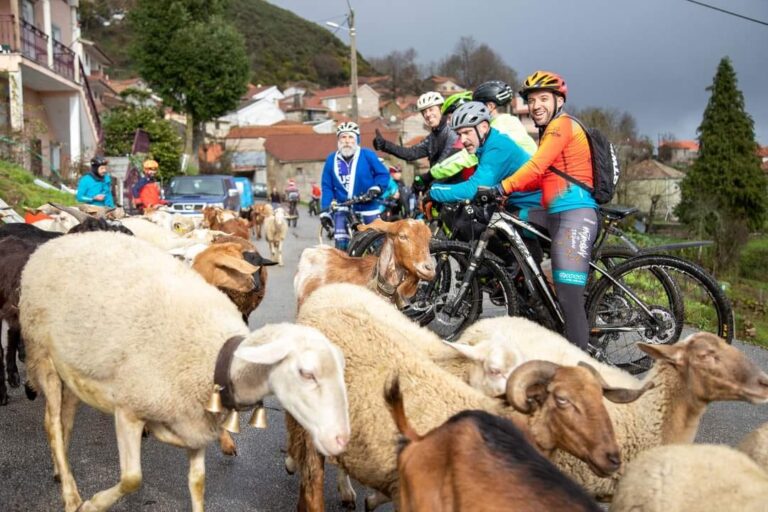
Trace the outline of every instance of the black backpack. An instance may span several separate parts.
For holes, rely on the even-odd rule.
[[[614,196],[621,172],[618,160],[617,152],[613,144],[607,139],[603,133],[596,129],[590,129],[586,127],[577,119],[569,115],[569,117],[579,124],[587,136],[592,160],[594,188],[588,186],[584,183],[558,169],[553,166],[548,167],[552,172],[572,183],[588,191],[593,197],[597,203],[601,205],[609,203]]]

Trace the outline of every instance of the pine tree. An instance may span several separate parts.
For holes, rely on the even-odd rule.
[[[750,231],[761,228],[768,212],[768,201],[766,197],[768,182],[761,169],[755,139],[753,119],[745,110],[743,93],[737,88],[736,74],[729,58],[725,57],[721,61],[711,87],[711,95],[698,130],[699,138],[699,155],[681,183],[682,200],[675,211],[680,219],[700,236],[709,236],[715,241],[715,264],[719,270],[727,269],[736,262],[741,250],[746,243]]]

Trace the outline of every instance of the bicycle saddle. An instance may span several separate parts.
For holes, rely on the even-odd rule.
[[[638,211],[638,207],[614,206],[600,206],[599,211],[602,216],[607,217],[612,220],[620,220]]]

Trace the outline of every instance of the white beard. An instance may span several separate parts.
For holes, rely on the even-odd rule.
[[[346,146],[339,142],[337,146],[339,152],[344,158],[348,158],[354,155],[357,150],[358,146],[355,144],[351,146]]]

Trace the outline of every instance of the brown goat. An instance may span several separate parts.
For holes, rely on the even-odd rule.
[[[207,227],[212,230],[219,231],[239,237],[245,240],[250,240],[250,226],[247,220],[241,218],[234,212],[215,207],[205,207],[203,210],[203,227]]]
[[[590,496],[534,448],[524,434],[510,421],[481,410],[468,410],[456,414],[424,436],[420,436],[410,425],[406,416],[398,378],[385,390],[384,397],[399,432],[404,438],[398,451],[399,499],[399,512],[435,512],[461,510],[488,512],[512,510],[519,512],[535,512],[543,510],[596,511],[601,510]]]
[[[263,203],[259,204],[256,204],[251,207],[251,214],[250,218],[252,233],[258,241],[262,238],[262,230],[265,219],[273,214],[272,206],[268,203]]]
[[[294,287],[299,307],[314,290],[326,284],[343,282],[367,286],[401,307],[406,299],[412,297],[416,292],[419,280],[432,280],[435,276],[435,265],[429,249],[431,234],[429,229],[424,223],[410,219],[393,222],[376,221],[359,229],[374,229],[387,233],[379,255],[369,255],[361,258],[351,257],[342,251],[325,246],[321,246],[305,249],[302,253],[294,280]]]

